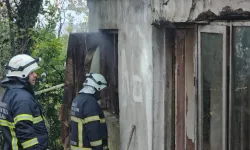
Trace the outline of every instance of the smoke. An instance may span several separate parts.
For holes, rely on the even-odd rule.
[[[107,74],[111,75],[115,73],[114,71],[115,67],[118,62],[117,63],[118,39],[118,34],[111,32],[103,31],[105,32],[100,32],[94,36],[90,36],[88,40],[90,45],[94,45],[94,43],[98,43],[96,47],[93,49],[88,49],[87,60],[89,61],[91,60],[90,70],[89,72],[101,73],[103,74],[105,70],[105,74]]]

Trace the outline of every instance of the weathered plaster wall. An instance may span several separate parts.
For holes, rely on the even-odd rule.
[[[159,28],[153,27],[153,33],[152,37],[153,45],[152,49],[153,53],[153,106],[153,150],[164,150],[165,148],[165,140],[166,130],[165,121],[166,123],[164,110],[168,109],[170,108],[167,108],[166,96],[168,92],[170,89],[166,87],[167,72],[166,59],[167,58],[166,49],[165,36],[166,32],[164,28]]]
[[[184,0],[153,0],[151,4],[150,3],[150,7],[153,13],[154,19],[158,19],[162,17],[172,22],[183,22],[195,20],[198,16],[200,14],[203,12],[207,11],[210,9],[215,15],[219,15],[223,8],[227,6],[231,7],[234,10],[241,8],[245,11],[250,11],[250,1],[248,0],[188,0],[190,1]]]
[[[120,22],[119,31],[119,66],[119,83],[121,83],[119,87],[120,97],[120,106],[121,114],[120,112],[121,134],[121,150],[126,149],[132,125],[133,123],[136,127],[135,133],[132,139],[131,150],[136,149],[143,149],[152,150],[152,130],[153,126],[152,121],[152,108],[153,86],[153,75],[152,52],[152,28],[148,20],[148,9],[146,4],[140,1],[135,0],[133,1],[126,1],[120,2],[120,7],[123,12],[122,18]]]

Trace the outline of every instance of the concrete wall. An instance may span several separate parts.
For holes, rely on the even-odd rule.
[[[172,86],[167,87],[167,82],[168,84],[167,78],[171,78],[167,72],[171,73],[172,75],[172,66],[168,69],[167,62],[167,61],[169,54],[166,50],[166,44],[165,40],[167,32],[166,32],[164,28],[157,28],[153,27],[152,35],[153,39],[152,38],[153,45],[152,49],[153,53],[153,97],[151,100],[153,104],[153,112],[152,110],[153,118],[153,140],[152,142],[153,146],[153,150],[161,150],[166,149],[165,145],[169,149],[171,144],[169,143],[164,143],[166,142],[165,137],[167,134],[169,139],[171,139],[171,125],[166,128],[166,124],[168,119],[166,118],[166,114],[164,110],[169,110],[168,113],[171,117],[172,108],[171,110],[171,98],[168,98],[169,101],[166,101],[168,93],[172,93]],[[167,132],[167,131],[170,131],[168,135]],[[170,61],[173,59],[169,59]]]

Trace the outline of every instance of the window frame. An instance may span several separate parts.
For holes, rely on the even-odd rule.
[[[222,150],[226,150],[227,148],[227,142],[226,138],[227,134],[227,101],[226,103],[227,97],[227,27],[222,25],[213,25],[209,24],[211,25],[199,25],[198,28],[198,78],[198,121],[197,119],[198,125],[198,138],[197,136],[198,142],[198,149],[203,149],[203,100],[202,102],[203,94],[201,88],[203,86],[201,81],[203,80],[202,72],[202,68],[201,51],[202,53],[201,46],[201,33],[213,33],[222,34],[223,38],[222,63],[222,86],[223,90],[222,97],[222,119],[223,117],[222,124],[222,142],[223,140],[222,146]]]
[[[233,29],[235,27],[250,27],[250,22],[248,21],[232,21],[226,24],[226,25],[230,26],[230,39],[228,44],[230,45],[230,64],[229,77],[230,75],[229,82],[229,106],[228,110],[229,108],[228,127],[229,127],[228,134],[228,149],[230,150],[232,149],[231,145],[232,146],[231,142],[232,140],[232,131],[231,133],[232,127],[231,128],[232,122],[232,107],[233,90],[233,86],[235,86],[231,83],[233,83],[233,65],[233,57],[234,53],[233,48],[233,36],[234,38]]]
[[[201,99],[203,95],[202,95],[200,88],[203,84],[199,81],[202,81],[202,77],[200,73],[202,72],[201,63],[201,32],[206,32],[215,33],[223,31],[223,87],[223,133],[223,137],[222,135],[223,141],[223,150],[230,150],[232,149],[231,145],[232,141],[232,134],[231,130],[232,130],[231,124],[232,120],[232,105],[233,87],[232,83],[233,79],[233,61],[232,63],[233,57],[233,27],[250,27],[250,21],[246,20],[238,20],[236,21],[232,21],[228,22],[218,21],[207,23],[197,22],[198,29],[197,32],[197,68],[197,72],[198,84],[197,82],[198,87],[196,89],[198,105],[197,124],[196,123],[197,128],[197,149],[203,149],[203,138],[202,140],[203,126],[202,122],[203,108]],[[220,28],[223,29],[223,30],[218,29]]]

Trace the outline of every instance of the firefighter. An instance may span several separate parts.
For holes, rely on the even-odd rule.
[[[107,128],[104,114],[98,102],[100,98],[100,92],[107,86],[107,82],[105,78],[100,74],[95,73],[91,73],[86,75],[86,79],[82,86],[84,86],[79,92],[79,93],[73,101],[71,108],[71,127],[70,142],[72,150],[108,150],[108,141]]]
[[[40,68],[38,64],[39,59],[34,59],[30,56],[25,54],[20,54],[15,56],[11,59],[6,67],[6,78],[1,81],[1,86],[6,89],[4,95],[0,104],[0,125],[4,139],[5,139],[4,150],[43,150],[47,149],[48,137],[48,133],[42,113],[41,107],[37,100],[34,97],[34,93],[31,87],[35,84],[37,77],[36,70]]]

